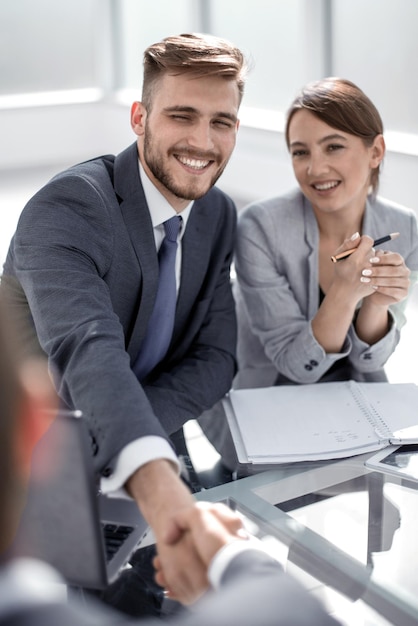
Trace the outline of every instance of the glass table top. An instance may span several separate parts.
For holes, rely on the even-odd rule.
[[[384,621],[374,623],[394,624],[398,626],[418,625],[418,528],[418,482],[407,481],[391,475],[367,469],[364,463],[372,454],[335,461],[296,464],[281,466],[201,492],[196,497],[203,500],[223,501],[239,511],[253,526],[252,531],[260,537],[273,537],[286,547],[287,571],[295,567],[353,601],[360,600],[383,617]]]

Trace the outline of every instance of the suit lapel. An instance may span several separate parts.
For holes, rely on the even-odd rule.
[[[204,201],[197,200],[194,205],[187,223],[187,227],[182,242],[182,255],[181,284],[178,296],[176,315],[173,337],[174,342],[185,329],[191,308],[204,282],[208,266],[213,236],[213,215]]]
[[[115,190],[119,198],[120,208],[140,269],[138,279],[141,283],[141,301],[128,346],[128,351],[132,358],[136,358],[146,330],[146,325],[153,309],[158,281],[158,258],[156,253],[152,223],[140,179],[138,168],[138,158],[136,144],[134,144],[115,158],[114,182]]]
[[[319,235],[318,226],[314,214],[313,209],[308,200],[303,195],[302,199],[303,207],[303,215],[305,227],[305,240],[308,248],[307,257],[309,271],[308,282],[309,287],[308,292],[308,298],[307,309],[308,317],[311,318],[315,315],[319,305],[319,272],[318,261]]]
[[[136,358],[146,330],[146,326],[154,305],[158,282],[158,259],[155,248],[153,228],[139,175],[137,147],[133,144],[116,157],[114,169],[114,187],[119,200],[120,207],[140,268],[138,279],[142,281],[141,302],[127,348],[132,360]],[[172,342],[175,342],[184,330],[192,307],[205,279],[212,245],[214,225],[213,213],[205,200],[197,200],[193,206],[182,242],[182,254],[181,285],[179,290]]]

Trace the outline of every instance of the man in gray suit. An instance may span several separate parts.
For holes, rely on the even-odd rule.
[[[7,552],[15,533],[27,485],[33,448],[50,424],[51,411],[56,401],[45,367],[35,360],[18,361],[16,347],[11,340],[11,327],[5,325],[4,309],[0,306],[0,469],[2,480],[0,495],[0,626],[79,626],[136,624],[100,604],[88,603],[81,606],[65,603],[58,575],[49,566],[33,560],[12,558]],[[242,626],[269,626],[275,624],[279,626],[336,626],[336,622],[324,612],[319,603],[294,581],[284,574],[278,564],[261,549],[257,541],[245,536],[239,519],[233,513],[221,505],[203,504],[176,512],[172,517],[164,541],[175,546],[186,534],[195,546],[204,567],[210,567],[209,579],[216,590],[200,600],[191,612],[186,611],[169,622],[174,626],[191,626],[198,623],[202,626],[227,625],[238,623]],[[157,563],[159,580],[166,585],[165,574],[161,563]],[[139,623],[143,626],[156,626],[161,620],[148,619]]]
[[[179,478],[179,462],[170,440],[186,422],[214,404],[229,390],[235,371],[236,322],[229,272],[236,225],[236,211],[232,200],[214,186],[224,169],[234,148],[238,126],[238,112],[244,88],[245,61],[240,50],[225,40],[200,35],[181,35],[160,41],[145,50],[142,101],[131,105],[131,126],[138,140],[119,155],[98,157],[58,174],[29,201],[22,213],[5,262],[1,290],[22,323],[21,336],[32,347],[34,336],[48,358],[52,378],[64,406],[81,410],[89,425],[95,465],[104,493],[123,490],[135,499],[154,532],[168,583],[182,600],[191,601],[208,586],[206,569],[187,533],[172,547],[162,541],[173,514],[196,505],[189,490]],[[182,218],[181,229],[174,242],[177,248],[174,282],[177,302],[169,345],[150,368],[138,367],[158,290],[159,269],[158,250],[164,238],[164,222],[178,215]]]

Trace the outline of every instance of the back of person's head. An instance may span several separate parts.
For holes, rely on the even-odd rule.
[[[0,556],[8,548],[16,530],[25,501],[33,450],[36,444],[49,427],[54,417],[57,406],[57,399],[47,370],[45,358],[23,357],[15,327],[4,303],[0,299]]]
[[[153,91],[159,79],[167,74],[174,75],[188,74],[196,78],[210,76],[222,77],[227,80],[235,81],[238,89],[240,102],[243,96],[247,67],[245,57],[239,49],[227,40],[210,35],[192,33],[168,37],[148,47],[144,53],[144,71],[142,101],[145,107],[150,110],[152,103]]]
[[[14,521],[14,506],[13,502],[17,494],[15,458],[16,416],[18,412],[19,399],[22,391],[18,375],[16,356],[12,348],[9,326],[4,307],[0,306],[0,475],[1,479],[0,486],[0,555],[8,544],[8,540]]]
[[[383,124],[380,114],[375,106],[362,90],[351,81],[337,77],[329,77],[318,81],[307,84],[296,97],[288,109],[285,132],[286,141],[289,148],[289,128],[293,115],[298,111],[302,109],[308,110],[329,126],[341,131],[361,138],[366,146],[370,146],[378,135],[383,134]],[[370,184],[376,194],[378,186],[380,166],[372,171]]]

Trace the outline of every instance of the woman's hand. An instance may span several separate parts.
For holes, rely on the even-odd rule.
[[[372,289],[372,293],[365,296],[356,319],[356,332],[361,339],[370,345],[376,343],[386,335],[390,328],[390,320],[388,312],[389,305],[399,302],[407,297],[410,281],[410,271],[406,266],[403,258],[400,254],[388,251],[378,250],[370,260],[369,265],[362,270],[361,281]]]
[[[350,238],[345,240],[341,246],[335,251],[335,255],[351,250],[356,249],[348,256],[338,261],[334,265],[334,275],[333,286],[338,288],[338,292],[344,291],[344,298],[356,305],[362,299],[375,293],[375,286],[369,277],[372,271],[373,265],[376,261],[376,255],[373,245],[373,239],[367,235],[361,236],[357,233]]]
[[[370,267],[367,267],[362,270],[362,281],[373,288],[373,292],[368,297],[369,303],[375,306],[387,307],[391,304],[402,301],[407,297],[410,284],[410,271],[406,265],[403,258],[400,254],[388,251],[378,250],[375,255],[371,260]]]

